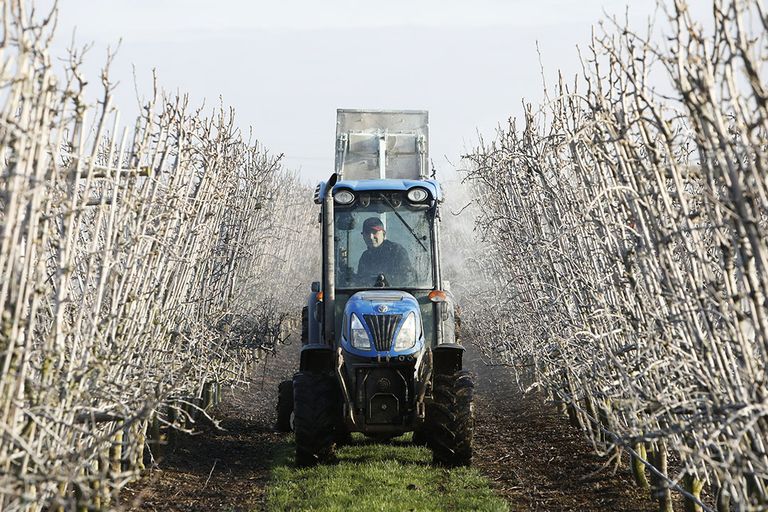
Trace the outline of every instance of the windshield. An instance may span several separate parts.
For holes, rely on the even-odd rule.
[[[349,207],[335,206],[336,288],[433,288],[432,257],[432,215],[427,207],[422,205],[412,206],[405,200],[402,192],[373,192],[363,195]]]

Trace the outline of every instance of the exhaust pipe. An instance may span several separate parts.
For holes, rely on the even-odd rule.
[[[324,334],[325,342],[332,347],[334,343],[335,311],[335,254],[334,231],[334,206],[332,190],[338,179],[338,174],[333,173],[326,184],[324,202],[324,210],[325,214],[324,223],[324,246],[326,257],[325,259],[323,296],[324,308]]]
[[[334,346],[335,308],[335,254],[334,231],[334,205],[332,189],[338,180],[338,174],[334,172],[326,184],[324,200],[325,217],[324,222],[324,248],[326,255],[324,273],[325,279],[323,295],[324,307],[324,334],[326,343],[330,346]],[[351,399],[342,370],[343,360],[341,346],[336,351],[336,373],[341,386],[347,413],[347,420],[351,425],[355,425],[354,413]]]

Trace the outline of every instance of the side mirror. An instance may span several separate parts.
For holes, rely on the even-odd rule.
[[[320,290],[320,282],[316,281],[311,283],[311,292],[316,293],[318,293]]]
[[[350,231],[354,229],[356,225],[355,218],[349,213],[340,213],[335,223],[336,227],[340,230],[345,231]]]

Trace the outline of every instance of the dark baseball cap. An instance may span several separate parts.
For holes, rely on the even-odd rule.
[[[370,217],[364,221],[362,229],[362,233],[367,233],[373,231],[383,231],[385,230],[382,222],[379,218],[375,217]]]

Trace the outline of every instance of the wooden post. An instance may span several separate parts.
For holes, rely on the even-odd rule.
[[[118,430],[115,434],[109,452],[109,459],[110,463],[109,466],[112,478],[114,478],[122,472],[123,452],[123,444],[124,434],[123,430]]]
[[[94,475],[93,479],[90,481],[91,491],[91,502],[88,508],[89,511],[94,510],[98,511],[102,510],[102,488],[103,484],[101,478]]]
[[[84,484],[82,480],[74,483],[75,507],[77,512],[89,512],[89,507],[87,502],[87,498],[88,494],[84,490]]]
[[[658,508],[659,512],[673,512],[671,494],[666,481],[654,473],[651,473],[651,496],[658,501]],[[666,443],[661,441],[652,447],[648,454],[650,463],[661,473],[667,475],[667,462]]]
[[[553,386],[548,386],[546,389],[547,396],[549,400],[556,404],[557,409],[560,414],[566,417],[568,414],[566,402],[557,392]]]
[[[180,423],[187,421],[183,414],[178,408],[182,408],[182,405],[178,403],[174,403],[173,405],[169,405],[166,410],[167,412],[167,417],[169,424],[166,428],[164,439],[165,439],[167,448],[172,451],[176,445],[178,433],[177,426],[185,426]]]
[[[753,472],[746,474],[747,491],[751,504],[757,506],[761,511],[766,503],[765,487],[764,489],[763,483],[759,476]]]
[[[215,404],[214,383],[210,381],[204,383],[202,391],[202,408],[207,411],[208,409],[212,408]]]
[[[151,461],[155,462],[162,456],[162,447],[160,423],[158,417],[159,411],[155,411],[152,415],[150,420],[148,441],[147,445],[149,449],[150,457]]]
[[[580,421],[578,412],[573,402],[569,401],[566,406],[566,409],[570,425],[576,428],[581,429],[583,428]]]
[[[135,443],[136,450],[134,454],[134,458],[132,462],[134,467],[142,472],[145,468],[144,460],[145,456],[145,451],[149,449],[146,439],[146,433],[149,425],[149,421],[145,420],[143,421],[135,422],[134,428],[135,438],[136,439]]]
[[[607,443],[608,441],[605,430],[610,430],[610,423],[609,419],[610,413],[610,403],[604,400],[598,403],[597,408],[599,424],[602,428],[600,430],[600,439],[603,443]]]
[[[593,436],[595,439],[602,440],[601,432],[598,426],[599,425],[598,418],[599,417],[593,401],[589,395],[585,395],[584,401],[585,403],[585,408],[589,417],[589,423],[593,431]]]
[[[703,482],[697,478],[693,473],[686,473],[683,480],[684,489],[689,493],[699,500],[701,499],[701,493],[703,486]],[[702,507],[687,496],[684,499],[685,512],[702,512]]]
[[[66,502],[67,496],[67,490],[69,487],[66,482],[63,482],[58,485],[58,494],[56,499],[60,504],[55,508],[55,512],[66,512],[64,507]]]
[[[721,484],[717,491],[716,500],[716,508],[717,512],[731,512],[730,501],[730,493],[725,486]]]
[[[650,490],[650,486],[645,470],[645,465],[639,460],[642,459],[647,460],[647,454],[645,444],[641,442],[637,442],[633,447],[638,456],[631,455],[631,463],[633,476],[636,484],[641,488],[645,490]]]

